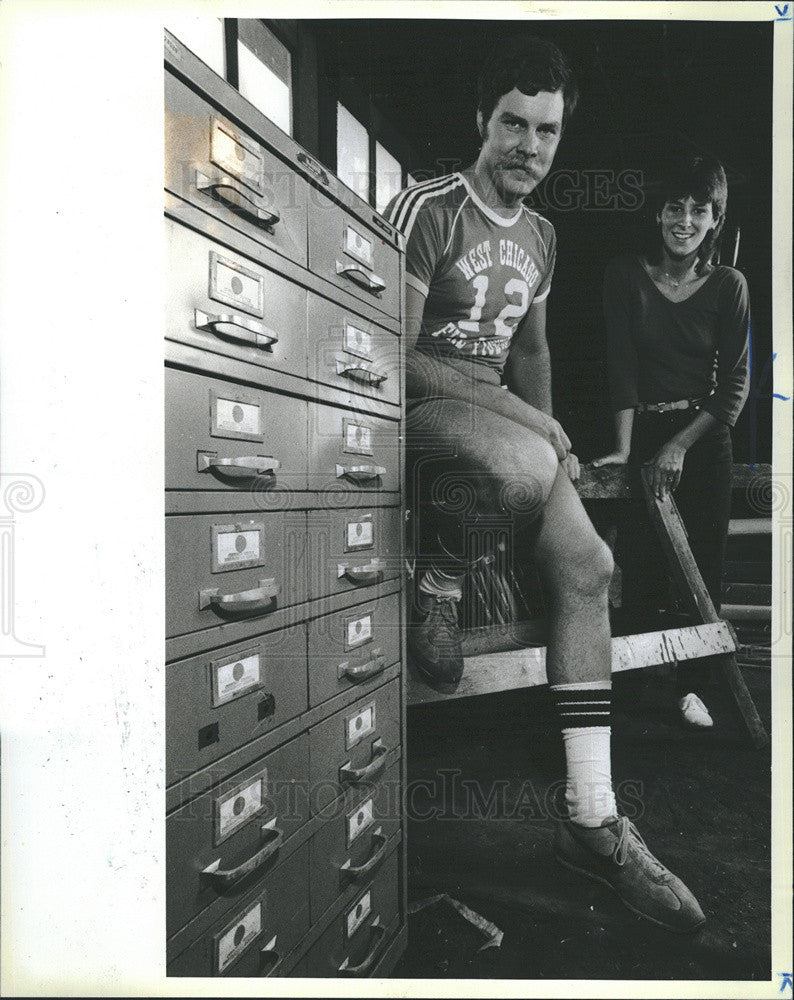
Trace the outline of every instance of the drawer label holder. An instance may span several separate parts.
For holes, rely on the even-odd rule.
[[[263,931],[263,915],[266,905],[266,899],[265,894],[251,907],[224,928],[215,938],[215,968],[216,974],[222,974]]]
[[[212,543],[212,573],[233,571],[238,569],[251,568],[264,565],[264,541],[265,529],[263,524],[254,522],[222,525],[213,525],[211,529]]]
[[[374,798],[369,798],[354,809],[347,817],[346,831],[347,835],[346,842],[348,847],[374,823]]]
[[[210,161],[222,170],[228,172],[252,190],[261,196],[265,195],[264,176],[264,163],[261,151],[257,144],[214,117],[211,121],[210,146]]]
[[[257,648],[241,650],[234,655],[211,661],[210,665],[211,683],[211,704],[214,709],[264,687],[261,651]]]
[[[343,245],[344,253],[370,268],[373,268],[373,243],[351,225],[346,225],[344,232]]]
[[[226,792],[215,800],[215,844],[219,843],[226,839],[264,810],[267,803],[267,770],[265,769],[249,781]]]
[[[374,543],[374,527],[372,513],[364,516],[358,521],[347,522],[345,526],[345,533],[344,552],[355,551],[361,549],[373,548]]]
[[[343,417],[343,449],[344,453],[373,456],[372,428],[366,424]]]
[[[367,360],[372,360],[372,335],[368,332],[356,326],[349,320],[345,317],[343,329],[343,348],[345,352]]]
[[[374,700],[345,718],[345,743],[346,749],[350,749],[376,730],[376,704]]]
[[[210,436],[223,438],[254,441],[261,444],[264,439],[264,420],[263,407],[256,401],[241,395],[222,395],[214,390],[210,390]]]
[[[345,619],[344,623],[345,635],[345,650],[354,649],[367,643],[372,641],[373,637],[373,614],[370,612],[360,617],[352,617]]]
[[[372,911],[371,890],[366,890],[363,895],[358,898],[346,915],[346,938],[349,940],[363,924]]]
[[[214,251],[209,251],[209,298],[228,305],[237,307],[259,318],[264,318],[264,277],[258,273],[220,255]]]

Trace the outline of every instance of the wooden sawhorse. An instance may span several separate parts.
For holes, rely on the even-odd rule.
[[[612,672],[638,669],[719,654],[721,671],[745,724],[753,746],[759,748],[767,744],[769,739],[736,662],[737,638],[731,624],[719,618],[694,560],[683,524],[673,498],[661,502],[652,493],[638,470],[627,466],[611,466],[598,469],[584,468],[577,489],[582,499],[634,499],[644,496],[652,522],[661,541],[671,573],[687,610],[696,625],[612,638]],[[438,693],[409,672],[408,683],[408,704],[412,705],[472,696],[546,684],[545,649],[542,645],[543,624],[537,621],[476,630],[464,638],[465,670],[458,689],[452,694]],[[770,465],[750,466],[734,465],[734,489],[768,481],[772,474]]]

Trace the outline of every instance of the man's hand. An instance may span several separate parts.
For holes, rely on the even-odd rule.
[[[572,482],[576,482],[580,476],[580,464],[578,458],[573,453],[569,453],[567,457],[561,462]]]
[[[663,500],[676,489],[680,481],[686,449],[679,445],[668,442],[657,453],[647,466],[651,471],[651,484],[654,494],[658,499]]]
[[[625,453],[620,451],[614,451],[604,456],[595,459],[590,463],[591,467],[596,468],[608,465],[620,465],[627,464],[629,457],[629,453]]]
[[[559,461],[564,462],[570,454],[571,446],[570,440],[559,423],[553,418],[543,413],[543,419],[541,425],[538,429],[542,436],[546,438],[553,447]]]

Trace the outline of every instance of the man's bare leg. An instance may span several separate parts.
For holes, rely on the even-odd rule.
[[[535,557],[549,596],[550,615],[546,673],[560,713],[567,766],[566,802],[570,819],[556,826],[554,854],[564,866],[614,887],[623,902],[638,914],[681,934],[696,931],[706,920],[692,892],[651,854],[635,827],[624,817],[619,817],[612,789],[610,756],[611,652],[607,591],[613,567],[611,553],[595,531],[565,471],[560,468],[545,506],[535,549]]]

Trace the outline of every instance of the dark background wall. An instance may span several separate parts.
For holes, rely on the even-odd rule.
[[[554,364],[555,409],[583,459],[592,458],[611,444],[600,299],[603,268],[609,257],[632,248],[648,217],[648,202],[637,186],[652,192],[662,154],[676,148],[706,151],[723,160],[729,178],[729,233],[741,228],[737,266],[746,274],[751,292],[754,389],[734,434],[736,460],[770,461],[771,443],[771,378],[762,384],[763,368],[771,363],[771,252],[772,23],[586,21],[520,22],[444,20],[327,20],[302,23],[316,39],[320,104],[318,148],[333,169],[335,100],[339,96],[379,118],[385,139],[416,177],[437,176],[471,163],[480,149],[475,121],[477,70],[488,47],[522,30],[554,40],[567,54],[578,75],[581,103],[561,143],[552,172],[535,196],[535,206],[556,226],[559,250],[553,290],[549,302],[549,338]],[[731,264],[731,251],[722,260]]]

